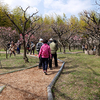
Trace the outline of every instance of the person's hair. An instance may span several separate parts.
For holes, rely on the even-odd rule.
[[[55,40],[52,41],[55,43],[57,43],[57,41]]]
[[[43,43],[47,43],[49,41],[47,39],[43,39]]]

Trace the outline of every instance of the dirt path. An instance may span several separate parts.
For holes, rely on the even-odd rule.
[[[48,75],[46,75],[44,74],[42,69],[38,69],[38,66],[34,68],[28,69],[21,71],[16,72],[3,75],[0,75],[0,86],[5,85],[6,85],[6,87],[2,92],[1,94],[0,92],[0,100],[47,100],[47,87],[51,82],[59,70],[62,64],[60,61],[58,64],[59,65],[56,69],[53,65],[53,70],[48,69]]]

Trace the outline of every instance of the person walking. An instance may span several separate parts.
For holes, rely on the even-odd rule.
[[[38,43],[36,45],[36,50],[38,53],[39,54],[40,49],[43,44],[43,40],[44,39],[40,38]]]
[[[15,57],[16,53],[15,55],[15,49],[16,47],[14,42],[12,40],[9,50],[10,48],[11,53],[10,51],[10,58],[12,54],[13,53]]]
[[[17,44],[17,54],[20,54],[21,44],[21,43],[18,39],[16,46]]]
[[[85,45],[85,49],[87,52],[88,48],[88,45],[86,43]]]
[[[54,58],[55,67],[58,67],[57,57],[57,53],[56,53],[58,49],[57,41],[55,40],[54,39],[52,43],[50,43],[50,46],[52,57],[53,58],[49,60],[49,64],[51,65],[49,67],[52,71],[52,59]]]
[[[8,42],[7,47],[7,53],[10,53],[10,46],[11,42]]]
[[[83,53],[84,53],[85,47],[84,43],[82,46]]]
[[[27,43],[27,54],[29,54],[30,50],[30,45],[31,44]]]
[[[49,39],[47,44],[50,45],[51,42],[52,44],[53,39],[51,38]]]
[[[51,38],[49,39],[47,44],[50,46],[50,43],[52,43],[53,39]],[[49,68],[52,69],[51,66],[52,68],[51,64],[50,59],[50,56],[48,60],[49,60]]]
[[[43,73],[44,71],[45,75],[47,75],[48,61],[49,55],[51,59],[52,57],[50,47],[47,43],[49,41],[45,39],[44,38],[43,43],[44,43],[41,47],[39,54],[39,59],[41,56],[42,61]]]
[[[35,45],[32,41],[31,43],[30,48],[30,54],[32,54],[32,51],[34,56]]]
[[[40,38],[38,43],[36,45],[36,49],[39,55],[39,53],[40,49],[43,44],[43,40],[44,39]],[[41,69],[42,65],[42,59],[40,55],[39,60],[39,67],[37,68]]]

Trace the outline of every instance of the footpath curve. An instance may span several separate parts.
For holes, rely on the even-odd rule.
[[[47,88],[48,96],[48,100],[53,100],[52,89],[54,85],[62,71],[64,66],[65,62],[61,61],[63,60],[57,59],[63,63],[60,69],[50,84],[49,84]]]
[[[53,86],[60,74],[64,65],[64,62],[60,60],[58,60],[58,65],[60,65],[56,68],[55,68],[53,63],[53,70],[48,69],[48,75],[46,75],[44,74],[42,69],[38,69],[38,66],[33,68],[31,67],[30,69],[19,71],[13,73],[3,74],[5,75],[0,75],[0,86],[4,85],[6,86],[2,92],[0,94],[0,100],[28,100],[53,100],[53,98],[51,90]]]

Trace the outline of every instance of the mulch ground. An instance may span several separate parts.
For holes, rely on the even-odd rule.
[[[38,69],[38,66],[30,69],[28,69],[21,71],[16,72],[2,75],[0,75],[0,86],[5,85],[6,85],[6,87],[0,94],[0,100],[46,100],[48,99],[47,88],[48,86],[51,82],[59,70],[62,64],[61,62],[58,62],[58,66],[59,65],[56,69],[54,66],[54,62],[53,64],[53,68],[51,71],[48,67],[48,71],[47,74],[49,75],[46,75],[44,74],[42,69]]]

